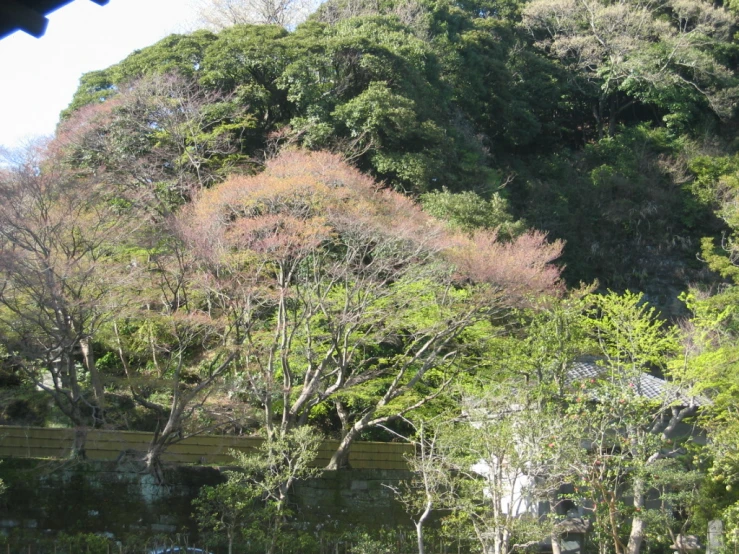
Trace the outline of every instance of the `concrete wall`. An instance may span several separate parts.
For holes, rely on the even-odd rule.
[[[25,458],[55,458],[62,459],[68,457],[73,443],[74,429],[67,429],[9,426],[0,426],[0,458],[18,457]],[[261,444],[263,439],[252,437],[241,437],[225,435],[200,435],[185,439],[170,446],[163,457],[163,461],[181,464],[227,464],[232,462],[230,449],[253,453]],[[118,460],[124,455],[134,458],[143,456],[152,438],[152,433],[102,430],[95,429],[87,432],[86,453],[87,459],[110,461]],[[407,468],[405,455],[413,452],[413,447],[407,444],[370,442],[356,442],[351,449],[349,462],[353,469],[403,470]],[[316,467],[325,467],[338,446],[338,441],[327,440],[322,443],[316,461]]]

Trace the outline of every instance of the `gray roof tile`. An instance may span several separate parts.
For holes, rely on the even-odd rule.
[[[686,406],[691,405],[703,406],[711,402],[706,397],[685,395],[668,381],[643,372],[639,372],[629,381],[627,377],[623,381],[624,386],[632,385],[637,395],[652,400],[664,400]],[[568,371],[567,380],[568,384],[587,379],[607,379],[609,371],[607,367],[598,363],[593,359],[580,361],[573,363]]]

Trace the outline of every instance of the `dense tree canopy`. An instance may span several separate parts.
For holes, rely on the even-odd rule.
[[[186,435],[207,432],[263,433],[262,459],[240,459],[241,472],[202,498],[200,523],[236,544],[238,523],[258,504],[276,531],[286,528],[288,488],[301,474],[291,462],[310,459],[319,433],[339,441],[330,468],[343,467],[353,441],[397,438],[417,430],[420,503],[406,494],[419,535],[431,509],[455,510],[447,526],[465,546],[507,554],[547,538],[556,553],[567,530],[567,503],[579,502],[604,553],[637,554],[721,514],[739,528],[739,502],[730,488],[739,477],[736,289],[739,283],[738,149],[739,45],[736,5],[690,0],[463,0],[328,0],[299,25],[287,1],[217,0],[210,4],[211,29],[169,36],[108,68],[85,74],[51,141],[29,157],[0,165],[0,377],[13,391],[0,399],[0,420],[13,423],[21,406],[41,406],[26,419],[77,428],[77,455],[84,455],[85,429],[102,426],[153,431],[152,442],[142,461],[160,479],[162,454]],[[512,479],[549,505],[549,515],[521,520],[505,506]],[[665,396],[648,399],[632,390],[647,373],[667,379]],[[707,447],[676,436],[675,428],[698,421],[710,438]],[[586,382],[574,382],[568,371],[585,358],[601,372]],[[472,470],[481,457],[489,469]]]
[[[717,53],[730,33],[734,19],[731,14],[706,2],[566,2],[538,0],[527,5],[523,14],[523,24],[537,40],[537,45],[550,55],[571,67],[573,78],[580,81],[579,86],[589,87],[597,102],[592,111],[598,125],[598,136],[602,138],[604,121],[608,121],[609,134],[613,135],[620,115],[637,99],[669,110],[665,117],[669,124],[686,125],[697,105],[706,104],[719,118],[731,117],[739,91],[734,73],[723,64]]]
[[[241,377],[250,396],[265,410],[265,424],[270,436],[282,434],[306,422],[315,408],[328,405],[335,409],[344,430],[342,449],[369,427],[395,419],[437,397],[459,370],[475,366],[467,353],[476,348],[469,330],[500,318],[505,307],[523,300],[527,295],[557,292],[559,272],[548,264],[560,254],[561,244],[547,244],[541,235],[526,233],[509,244],[500,244],[493,231],[479,231],[471,239],[451,233],[399,193],[379,190],[371,180],[345,165],[338,156],[289,152],[270,162],[258,176],[232,179],[206,192],[181,214],[180,226],[186,240],[202,261],[213,313],[222,316],[234,341],[246,346]]]
[[[175,72],[198,89],[198,98],[223,104],[203,129],[211,137],[229,138],[229,153],[205,152],[204,166],[222,176],[228,171],[257,169],[265,156],[285,145],[334,150],[391,187],[414,194],[447,189],[452,193],[476,193],[486,202],[496,193],[508,203],[506,221],[521,219],[568,241],[565,275],[571,284],[596,278],[612,288],[643,287],[665,307],[668,300],[656,296],[667,286],[674,297],[689,282],[706,279],[693,261],[696,243],[707,234],[719,234],[721,226],[712,216],[712,205],[686,185],[694,176],[690,160],[715,146],[732,155],[730,144],[737,98],[735,13],[700,2],[681,3],[559,4],[542,0],[525,5],[508,3],[326,2],[314,16],[291,32],[271,25],[234,25],[215,34],[206,31],[170,36],[109,68],[85,75],[65,118],[84,106],[132,92],[145,74]]]

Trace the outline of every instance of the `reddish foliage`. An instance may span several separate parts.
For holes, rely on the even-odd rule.
[[[562,287],[560,280],[560,268],[550,264],[561,255],[564,245],[562,241],[547,242],[545,232],[530,231],[509,242],[498,241],[497,233],[488,231],[478,231],[471,238],[450,250],[450,258],[456,266],[459,277],[478,283],[488,283],[514,296],[522,296],[534,293],[551,293],[559,291]]]
[[[268,214],[258,218],[241,218],[232,223],[227,230],[228,243],[240,249],[249,249],[261,254],[268,254],[278,258],[297,257],[318,247],[330,235],[330,230],[316,218],[311,221],[306,221],[290,216]]]
[[[120,98],[115,97],[103,103],[90,104],[81,108],[75,112],[68,119],[61,122],[56,131],[54,139],[49,143],[49,155],[55,157],[62,157],[71,158],[73,162],[83,150],[91,150],[96,151],[100,149],[109,125],[113,122],[115,108],[120,105]]]
[[[248,249],[277,256],[312,250],[336,233],[363,231],[365,235],[392,236],[397,240],[430,243],[428,236],[441,234],[441,226],[423,213],[417,205],[401,194],[380,189],[371,179],[345,163],[339,156],[323,152],[311,153],[288,151],[269,163],[265,171],[257,176],[236,176],[217,187],[203,192],[198,200],[182,213],[183,230],[191,244],[195,245],[201,255],[211,260],[218,259],[230,249]]]
[[[347,432],[330,465],[337,466],[351,441],[368,427],[384,423],[422,405],[445,388],[457,369],[453,362],[468,345],[456,342],[466,328],[528,295],[557,289],[559,271],[548,263],[561,252],[561,243],[548,244],[542,233],[529,233],[510,243],[500,243],[494,233],[480,233],[471,238],[455,233],[422,211],[410,198],[381,187],[335,155],[318,152],[286,151],[269,163],[263,173],[248,177],[235,177],[201,194],[181,212],[177,222],[181,234],[203,266],[201,274],[209,296],[208,314],[223,318],[229,335],[238,338],[246,353],[243,370],[250,393],[264,408],[268,428],[278,419],[283,430],[302,423],[315,405],[334,402]],[[379,378],[386,378],[358,414],[342,416],[340,394]],[[421,393],[399,410],[387,407],[409,392]],[[430,385],[423,377],[436,368],[449,377]],[[471,294],[447,294],[455,286],[469,288]],[[382,343],[396,354],[376,356]]]
[[[480,231],[470,238],[450,231],[440,222],[424,213],[414,201],[399,193],[385,189],[332,153],[312,152],[286,151],[268,164],[264,172],[255,176],[237,176],[203,193],[180,217],[182,233],[200,256],[213,262],[222,260],[232,252],[248,250],[274,261],[303,256],[338,237],[353,235],[352,244],[376,245],[376,250],[403,251],[404,264],[435,258],[452,263],[459,281],[492,285],[495,291],[516,297],[560,290],[559,269],[551,264],[561,253],[563,246],[560,240],[549,244],[544,233],[529,232],[510,242],[499,241],[496,232]],[[399,264],[399,257],[391,255],[392,263]]]

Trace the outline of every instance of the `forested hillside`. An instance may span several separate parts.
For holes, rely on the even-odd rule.
[[[158,477],[162,452],[186,435],[203,432],[265,434],[267,467],[241,459],[248,491],[275,509],[275,530],[290,520],[283,512],[290,484],[303,476],[298,463],[269,486],[247,475],[264,475],[277,459],[308,452],[319,436],[341,439],[329,468],[343,468],[354,440],[414,437],[422,457],[415,468],[423,478],[403,494],[413,512],[413,490],[425,501],[415,514],[449,509],[466,515],[449,523],[470,548],[503,554],[546,537],[558,548],[569,504],[585,506],[603,552],[638,554],[643,544],[658,551],[679,533],[704,533],[706,521],[722,515],[731,528],[739,526],[739,504],[731,483],[739,479],[737,268],[739,215],[739,6],[695,0],[435,0],[328,0],[299,25],[240,24],[168,37],[106,69],[85,74],[52,139],[18,154],[0,172],[0,423],[76,427],[75,455],[84,456],[85,429],[95,427],[155,431],[144,463]],[[507,460],[552,507],[552,515],[537,523],[485,502],[466,468],[480,459]],[[647,397],[638,390],[646,374],[666,379],[667,396]],[[581,381],[571,378],[571,367],[586,358],[601,372]],[[673,434],[684,424],[699,424],[709,441]],[[475,413],[507,414],[472,426]],[[425,516],[415,515],[420,540]],[[512,487],[494,478],[484,486]],[[651,490],[663,503],[646,503]],[[228,487],[208,494],[238,494]],[[564,498],[563,484],[577,486]]]
[[[287,144],[337,151],[388,187],[415,196],[446,190],[463,196],[423,196],[432,210],[450,210],[467,225],[496,226],[516,220],[568,241],[564,257],[568,283],[598,279],[602,287],[681,290],[687,283],[711,281],[695,258],[702,237],[719,236],[725,227],[716,215],[721,194],[709,185],[695,185],[705,180],[703,159],[731,155],[736,133],[735,106],[737,101],[735,19],[729,11],[704,3],[671,4],[633,3],[618,4],[541,2],[529,3],[413,4],[328,3],[291,34],[275,26],[236,26],[215,34],[203,30],[187,36],[174,35],[108,69],[86,75],[65,116],[69,125],[80,125],[92,115],[80,109],[118,93],[117,102],[137,104],[116,117],[123,142],[138,135],[125,118],[166,117],[158,111],[151,76],[175,73],[187,81],[189,109],[199,113],[191,125],[193,137],[177,137],[181,148],[202,129],[210,133],[195,145],[209,172],[205,180],[228,167],[257,171],[265,153]],[[85,161],[118,167],[125,164],[121,156],[168,156],[167,151],[129,151],[111,143],[94,148],[100,158]],[[219,112],[202,113],[198,104],[218,104]],[[136,103],[136,96],[154,94],[145,102]]]

